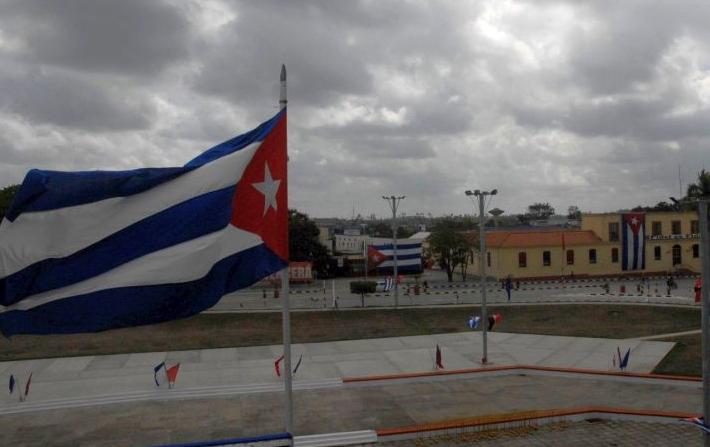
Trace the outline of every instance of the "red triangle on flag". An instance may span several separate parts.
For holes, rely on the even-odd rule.
[[[180,363],[176,363],[178,364],[174,365],[166,370],[166,372],[169,384],[171,385],[175,383],[178,373],[180,365]]]
[[[259,235],[267,247],[283,260],[288,260],[288,199],[287,176],[287,118],[285,112],[254,154],[237,185],[232,204],[232,215],[231,224],[239,228]]]
[[[369,269],[373,269],[387,260],[387,256],[383,254],[372,246],[368,246],[367,257],[368,255],[368,265]]]

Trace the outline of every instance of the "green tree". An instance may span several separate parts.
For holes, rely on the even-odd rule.
[[[453,281],[453,273],[457,266],[468,263],[472,246],[464,234],[457,230],[455,225],[450,221],[446,220],[439,223],[435,228],[430,237],[430,245],[431,255],[437,260],[440,267],[446,271],[449,282]],[[462,268],[462,274],[466,269]]]
[[[527,215],[528,215],[530,219],[546,219],[551,216],[555,215],[555,210],[550,204],[546,202],[547,203],[535,203],[529,206]]]
[[[19,189],[20,185],[11,185],[0,189],[0,222],[12,203],[15,195]]]
[[[698,174],[697,182],[688,186],[687,190],[686,199],[695,199],[710,196],[710,173],[703,168]]]
[[[321,244],[318,239],[319,235],[319,230],[316,224],[305,214],[293,209],[289,209],[289,256],[291,261],[309,261],[313,263],[313,270],[318,273],[318,277],[325,277],[329,276],[329,259],[326,247]]]

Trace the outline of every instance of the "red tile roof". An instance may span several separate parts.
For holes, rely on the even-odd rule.
[[[530,231],[518,231],[494,231],[486,233],[486,246],[493,248],[541,247],[561,247],[564,241],[564,246],[595,245],[603,242],[593,231],[589,230]]]

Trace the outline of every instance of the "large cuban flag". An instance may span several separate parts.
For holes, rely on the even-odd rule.
[[[66,172],[30,170],[0,227],[0,329],[5,335],[89,332],[158,322],[191,316],[214,305],[223,295],[245,287],[288,265],[286,114],[284,110],[255,129],[211,148],[182,167],[141,169],[129,171]]]
[[[368,266],[370,270],[376,269],[378,273],[383,274],[392,273],[394,266],[394,248],[391,239],[383,238],[371,238],[368,248]],[[404,239],[398,240],[397,247],[397,255],[398,273],[419,273],[422,269],[421,261],[422,255],[422,240],[416,239]]]
[[[641,270],[645,269],[645,215],[642,213],[628,213],[621,215],[622,239],[622,270]]]

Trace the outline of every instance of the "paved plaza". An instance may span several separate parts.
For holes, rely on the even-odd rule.
[[[274,362],[281,354],[279,345],[237,348],[0,362],[0,373],[7,379],[11,373],[22,382],[32,372],[32,386],[28,401],[20,402],[6,394],[0,404],[0,445],[144,445],[273,433],[281,429],[282,381],[275,375]],[[435,345],[442,348],[444,366],[449,370],[480,367],[480,332],[461,333],[293,345],[294,363],[303,353],[303,362],[295,378],[296,434],[300,435],[404,426],[464,417],[522,411],[595,405],[700,412],[701,402],[698,383],[647,382],[630,378],[549,376],[513,372],[499,375],[456,375],[353,383],[341,380],[348,377],[433,371]],[[514,334],[492,332],[489,339],[489,357],[494,366],[521,364],[611,370],[611,359],[617,347],[632,349],[630,371],[649,372],[674,345],[668,342],[583,338]],[[177,384],[174,389],[154,386],[153,367],[161,362],[182,364]]]

